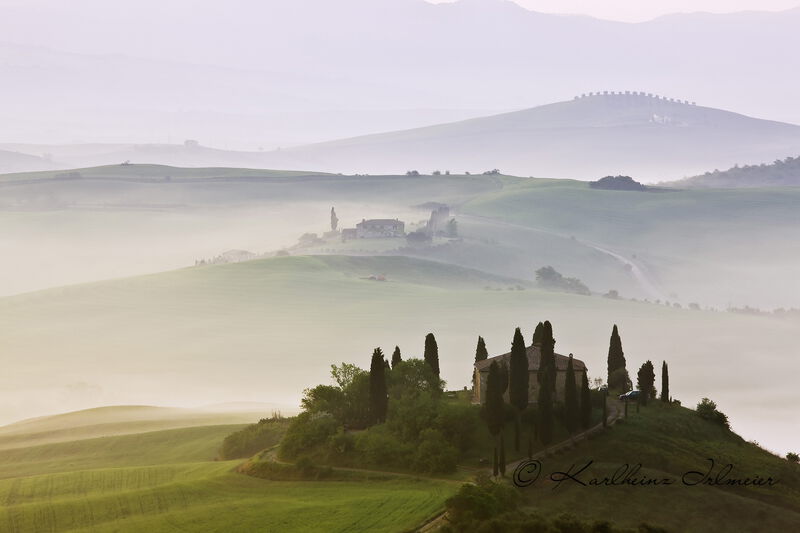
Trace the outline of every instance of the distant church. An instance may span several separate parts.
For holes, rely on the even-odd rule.
[[[489,369],[492,362],[503,363],[510,369],[511,352],[497,356],[475,363],[474,368],[473,388],[474,394],[473,401],[481,404],[485,402],[485,392]],[[537,403],[539,388],[538,372],[541,360],[541,350],[539,345],[530,345],[526,350],[528,359],[529,379],[529,403]],[[556,365],[556,402],[563,402],[566,379],[566,370],[569,357],[556,353],[555,357]],[[580,360],[573,358],[573,368],[575,376],[576,388],[581,386],[581,374],[587,371],[586,365]],[[505,401],[509,402],[508,391],[505,392]]]

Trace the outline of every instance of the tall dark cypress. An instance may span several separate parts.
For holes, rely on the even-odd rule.
[[[538,437],[543,446],[547,447],[551,443],[553,436],[554,421],[553,414],[553,389],[550,383],[550,375],[546,371],[542,376],[541,384],[539,388],[537,409],[538,417]]]
[[[391,368],[395,368],[401,361],[402,363],[401,350],[400,352],[399,346],[396,346],[392,355],[391,364]]]
[[[440,372],[438,350],[438,346],[433,333],[426,334],[424,349],[424,361],[429,364],[437,378],[440,376]]]
[[[499,472],[498,457],[498,441],[504,425],[504,402],[502,394],[502,378],[499,366],[495,360],[490,365],[487,378],[486,401],[484,408],[485,418],[489,432],[494,438],[494,462],[493,467],[494,475],[497,476]]]
[[[369,379],[369,384],[370,412],[373,423],[380,423],[385,422],[388,404],[385,364],[384,356],[380,348],[376,348],[373,352],[370,368]]]
[[[478,338],[475,357],[475,363],[488,359],[488,352],[483,337],[479,336]]]
[[[535,346],[541,346],[543,338],[544,330],[544,326],[543,322],[539,322],[536,327],[533,335],[532,344]]]
[[[503,397],[508,390],[509,384],[509,371],[508,366],[506,362],[499,363],[499,369],[501,392],[501,394]]]
[[[564,411],[565,425],[570,434],[574,433],[578,428],[580,420],[577,389],[575,379],[573,357],[570,353],[566,371],[564,394]]]
[[[580,421],[582,429],[588,429],[591,424],[591,417],[592,411],[591,396],[587,373],[585,368],[581,376],[580,407]]]
[[[553,393],[555,392],[557,371],[554,347],[556,342],[553,335],[552,325],[549,321],[545,321],[543,325],[541,348],[540,366],[538,374],[541,381],[543,374],[547,374],[549,384]]]
[[[668,366],[665,360],[664,362],[663,360],[662,365],[661,378],[662,376],[661,385],[661,396],[660,398],[662,402],[669,403],[670,399],[669,392],[669,383]]]
[[[522,412],[527,408],[529,401],[529,367],[526,346],[520,328],[516,328],[513,338],[510,357],[509,396],[510,403],[515,409],[515,450],[520,451],[520,417]]]
[[[626,365],[622,344],[617,325],[614,324],[610,340],[607,364],[608,372],[608,388],[618,390],[624,390],[627,388]]]

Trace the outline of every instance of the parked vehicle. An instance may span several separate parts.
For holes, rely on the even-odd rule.
[[[619,395],[619,400],[627,401],[630,400],[637,400],[641,392],[637,390],[633,390],[626,393]]]

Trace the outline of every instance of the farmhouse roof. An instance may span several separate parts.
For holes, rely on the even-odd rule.
[[[538,371],[541,359],[541,351],[539,346],[532,345],[526,348],[529,370]],[[508,364],[510,360],[511,352],[489,358],[485,360],[475,363],[475,368],[480,372],[488,372],[490,364],[494,361],[499,363],[504,362]],[[557,370],[566,370],[569,357],[556,353],[555,356]],[[586,365],[580,360],[573,357],[573,367],[575,372],[581,372],[586,370]]]
[[[366,220],[362,220],[362,223],[396,223],[400,222],[399,219],[368,219]]]

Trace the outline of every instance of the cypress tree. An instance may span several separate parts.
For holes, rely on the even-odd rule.
[[[501,391],[501,396],[504,396],[508,390],[509,384],[509,370],[507,364],[503,362],[499,364],[500,385]]]
[[[336,214],[335,209],[334,207],[331,208],[330,217],[330,222],[331,230],[333,231],[337,231],[338,225],[339,220]]]
[[[500,367],[495,360],[490,365],[487,378],[486,401],[484,408],[485,418],[489,432],[494,438],[494,463],[493,468],[495,477],[499,474],[498,455],[498,437],[502,431],[504,423],[504,403],[502,393],[502,379]]]
[[[639,403],[646,405],[652,393],[655,379],[654,368],[652,362],[648,360],[640,368],[637,375],[637,385],[640,392],[639,399]]]
[[[385,422],[388,404],[386,376],[384,356],[380,348],[376,348],[373,353],[370,367],[369,380],[369,386],[370,410],[373,423]]]
[[[582,373],[581,382],[580,405],[580,421],[582,429],[588,429],[591,424],[592,407],[591,402],[591,395],[586,370]]]
[[[524,339],[521,333],[520,328],[516,328],[512,343],[510,359],[509,399],[511,404],[515,409],[515,450],[520,451],[520,419],[521,413],[528,407],[529,379],[529,370],[527,352]]]
[[[614,325],[610,339],[609,349],[607,362],[608,374],[608,379],[607,381],[609,389],[624,390],[627,388],[626,367],[626,363],[622,346],[621,338],[619,334],[617,325]]]
[[[424,352],[424,361],[429,364],[437,378],[440,376],[440,372],[438,352],[438,346],[433,333],[428,333],[425,339]]]
[[[401,361],[402,363],[401,350],[400,352],[399,346],[396,346],[392,355],[391,364],[391,368],[395,368]]]
[[[475,357],[475,363],[488,359],[488,352],[483,337],[479,336],[478,338]]]
[[[573,360],[571,353],[567,364],[565,385],[564,392],[565,393],[564,400],[565,425],[570,434],[574,433],[578,428],[580,421],[580,417],[578,403],[578,397],[575,379]]]
[[[532,344],[535,346],[541,346],[542,340],[543,340],[544,326],[543,322],[539,322],[536,327],[533,335]]]
[[[546,372],[542,374],[542,381],[539,389],[537,411],[539,416],[538,425],[538,434],[540,442],[546,447],[552,441],[554,421],[553,418],[553,389],[550,383],[550,374]]]
[[[505,476],[506,468],[505,448],[504,437],[503,433],[501,430],[500,437],[499,465],[499,472],[501,476]]]
[[[661,401],[665,403],[669,403],[669,383],[668,366],[665,360],[662,363],[661,397]]]
[[[553,336],[552,324],[548,321],[544,321],[543,328],[541,346],[540,368],[538,374],[541,379],[542,374],[547,374],[549,384],[553,393],[555,392],[557,371],[554,348],[556,342]]]

